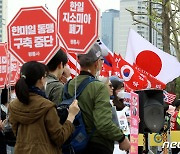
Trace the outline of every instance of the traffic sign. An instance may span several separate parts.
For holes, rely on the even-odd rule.
[[[35,60],[46,64],[53,56],[56,52],[56,50],[58,46],[57,34],[56,21],[52,15],[45,9],[42,7],[28,7],[26,8],[21,8],[9,24],[7,28],[8,34],[8,48],[11,53],[22,63],[24,63],[31,60]]]
[[[0,88],[4,88],[6,83],[7,77],[8,64],[7,49],[7,44],[5,43],[0,43]]]
[[[86,53],[93,43],[97,40],[98,36],[99,16],[99,11],[95,5],[92,0],[78,0],[74,1],[70,0],[63,0],[59,7],[58,8],[57,17],[58,31],[58,35],[62,43],[67,51],[69,52],[82,53],[80,54]]]

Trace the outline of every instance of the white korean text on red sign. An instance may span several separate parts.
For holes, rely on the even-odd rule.
[[[85,53],[86,53],[92,44],[97,40],[98,36],[98,28],[99,16],[99,12],[92,0],[63,0],[58,9],[57,19],[58,29],[58,34],[65,48],[68,52]]]
[[[5,86],[7,79],[8,64],[7,49],[7,44],[5,43],[0,43],[0,88],[2,88],[2,90]]]
[[[42,7],[30,7],[28,8],[21,8],[19,11],[9,24],[8,27],[8,48],[13,55],[22,63],[24,63],[31,60],[35,60],[43,63],[47,63],[49,60],[55,53],[58,45],[57,36],[56,20]]]

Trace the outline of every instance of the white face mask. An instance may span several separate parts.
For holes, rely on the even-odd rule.
[[[98,78],[99,78],[101,71],[101,66],[100,62],[98,62],[98,66],[97,71],[95,77]]]
[[[13,93],[12,91],[11,96],[11,101],[15,99],[17,97],[14,91]]]
[[[124,99],[125,97],[125,93],[127,93],[123,90],[125,89],[123,89],[119,91],[117,95],[119,97],[117,98]]]
[[[96,72],[96,78],[99,78],[101,72],[100,71],[100,70]]]

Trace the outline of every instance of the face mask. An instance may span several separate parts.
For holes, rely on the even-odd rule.
[[[100,63],[101,62],[98,62],[98,66],[97,71],[95,77],[98,78],[99,78],[101,71],[100,66],[101,68]]]
[[[123,89],[119,91],[117,95],[118,97],[118,98],[122,99],[126,98],[126,93],[128,93],[123,90],[125,89]]]
[[[97,71],[96,74],[96,78],[98,79],[100,75],[100,71]]]
[[[15,99],[16,97],[16,96],[15,92],[12,92],[11,95],[11,101]]]

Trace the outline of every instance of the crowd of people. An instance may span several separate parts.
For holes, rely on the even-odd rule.
[[[87,133],[91,135],[85,151],[81,152],[87,154],[97,154],[101,153],[106,154],[113,154],[114,146],[115,141],[119,143],[119,149],[129,151],[130,149],[130,142],[123,132],[112,120],[112,106],[115,106],[117,111],[121,111],[125,107],[124,100],[121,95],[124,91],[124,86],[123,81],[117,77],[100,77],[96,74],[101,70],[103,62],[103,53],[99,45],[95,43],[87,54],[79,54],[78,59],[81,69],[80,74],[71,80],[69,68],[66,65],[68,61],[67,55],[62,49],[58,50],[54,57],[49,62],[47,65],[34,61],[29,61],[21,66],[20,77],[15,86],[16,98],[10,102],[8,88],[2,89],[1,100],[0,141],[0,154],[6,154],[6,140],[3,133],[6,121],[9,121],[12,127],[13,132],[16,138],[16,143],[14,149],[14,154],[42,154],[62,154],[62,145],[66,142],[73,132],[75,128],[73,124],[75,117],[81,109],[83,119]],[[75,88],[88,77],[99,78],[93,82],[89,83],[77,100],[75,99],[68,109],[68,116],[64,123],[60,123],[61,117],[58,116],[56,108],[62,101],[64,84],[68,83],[68,92],[72,97],[75,93]],[[180,120],[180,114],[179,110],[180,106],[180,100],[176,100],[176,108],[173,113],[171,121],[173,125],[172,129],[179,130]]]

